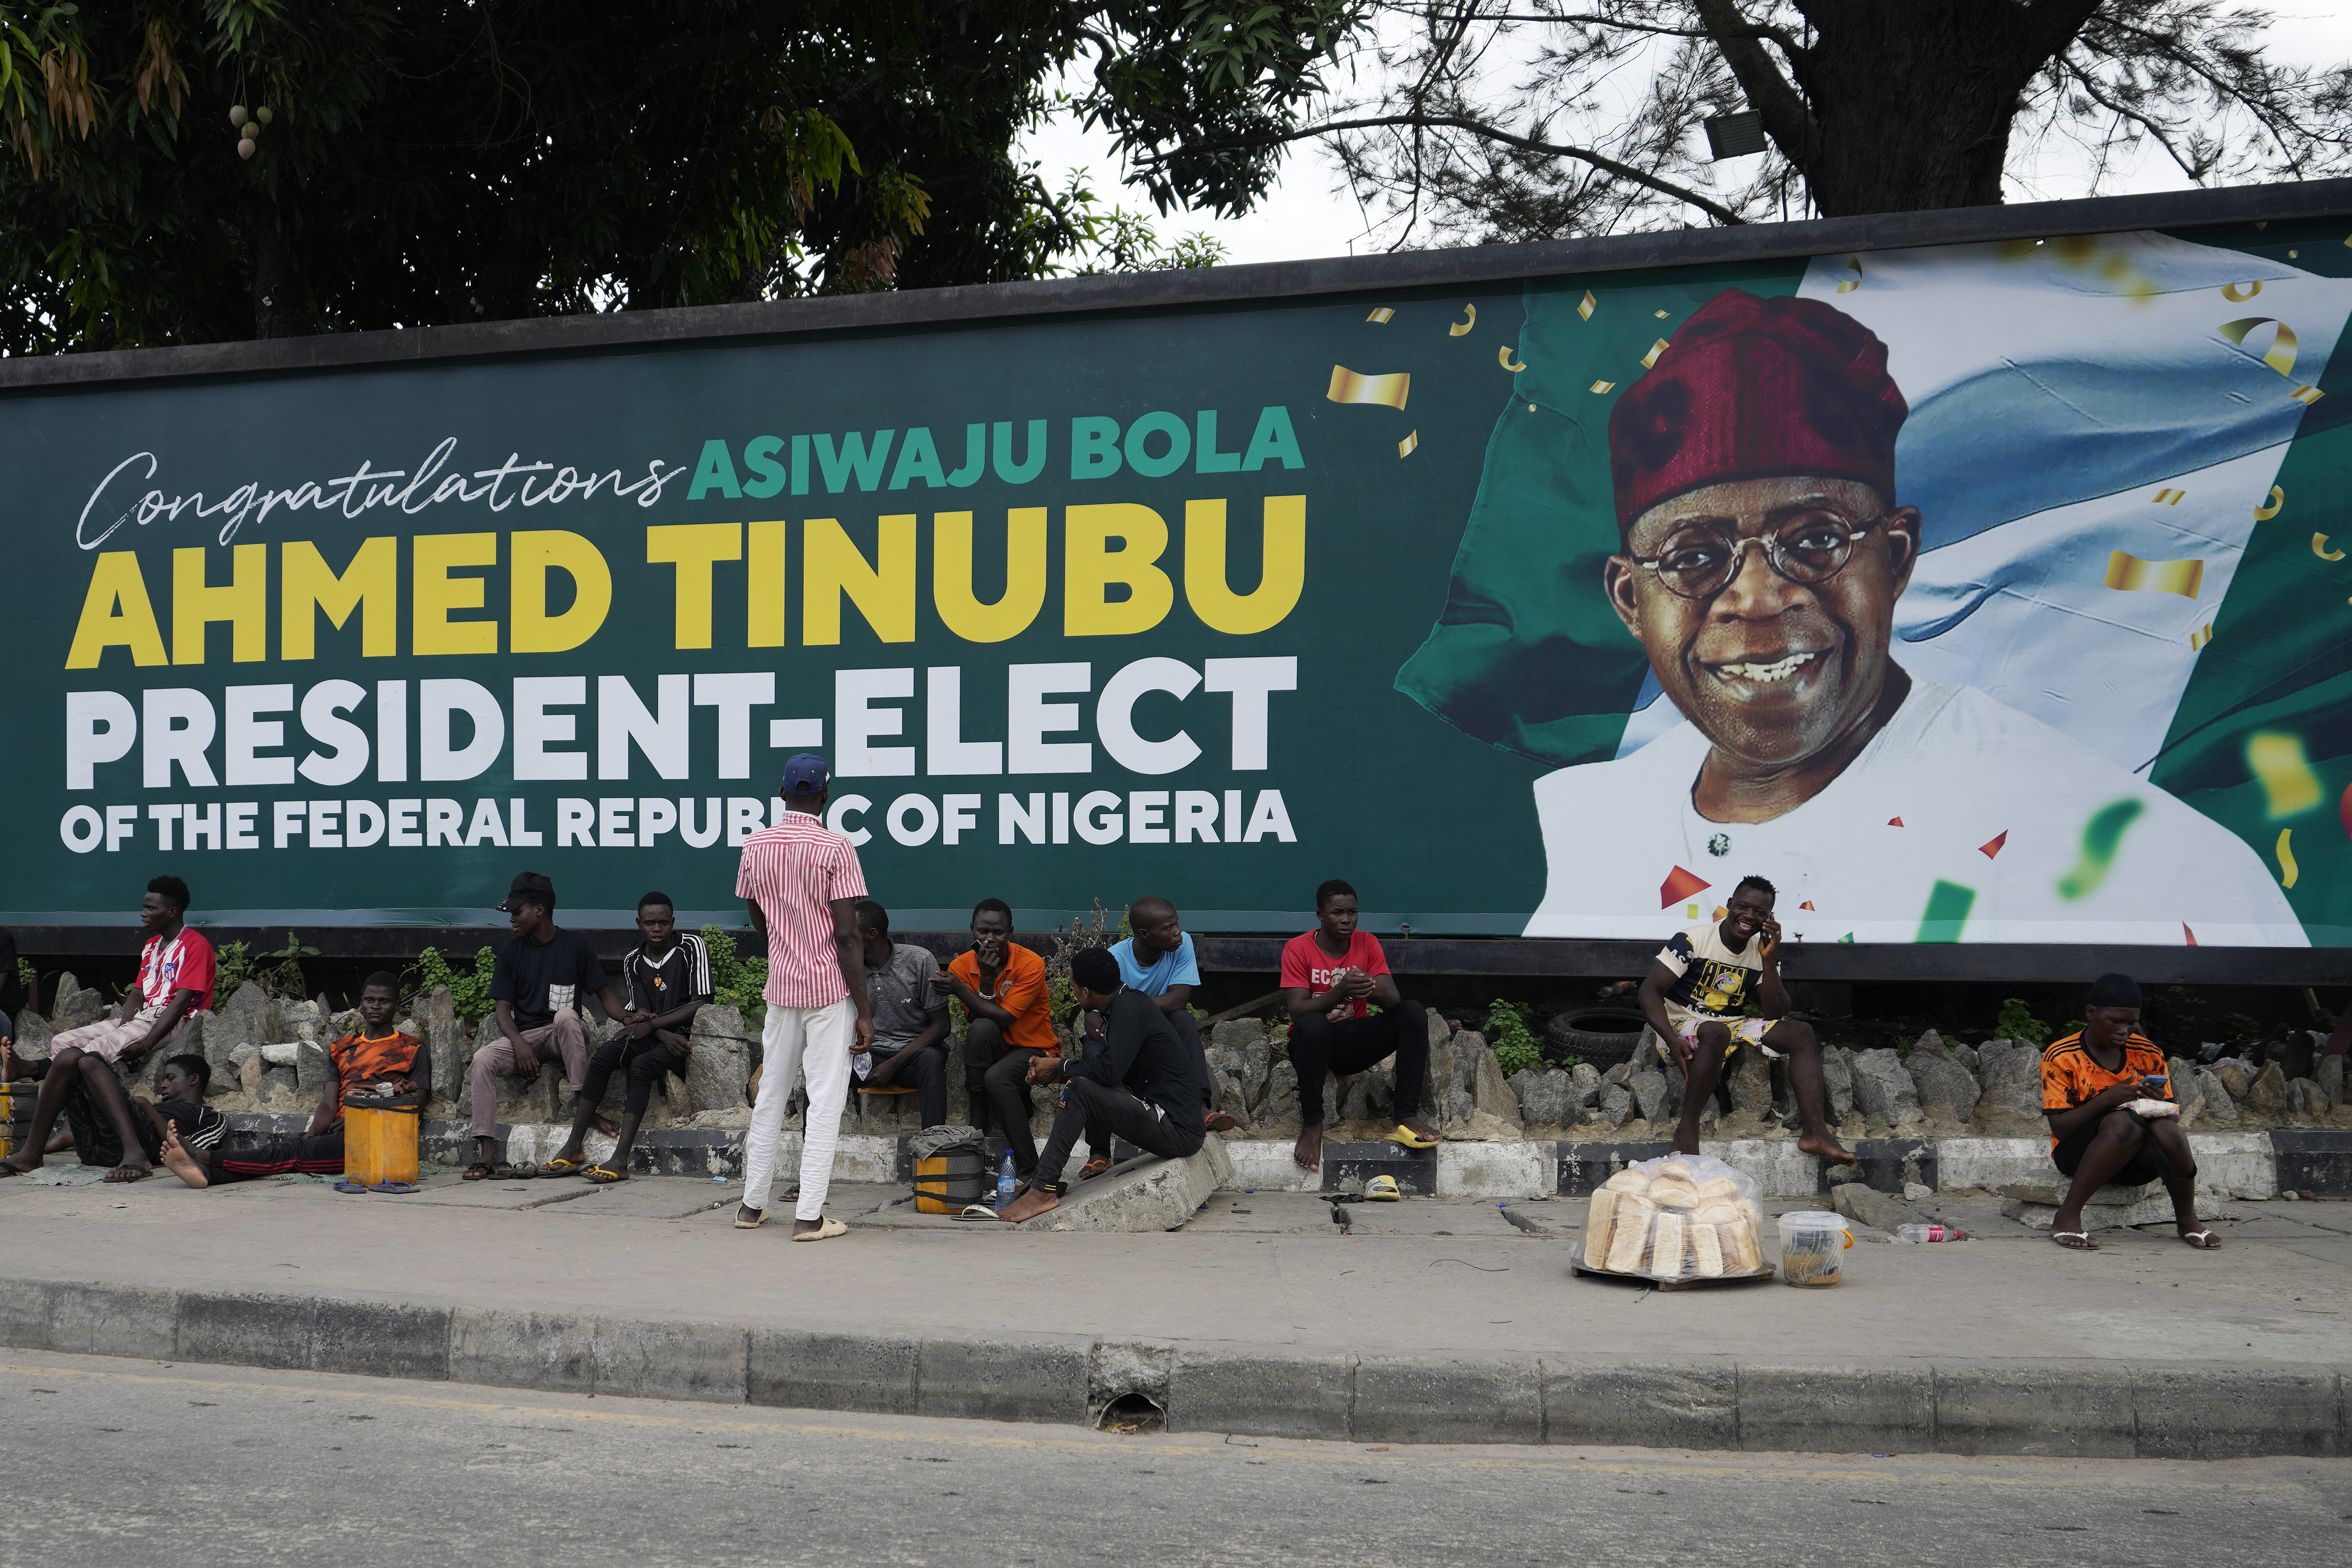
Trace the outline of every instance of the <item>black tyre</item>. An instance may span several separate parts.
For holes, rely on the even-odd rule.
[[[1543,1049],[1548,1061],[1559,1062],[1574,1056],[1601,1072],[1632,1058],[1646,1022],[1638,1010],[1611,1005],[1573,1009],[1556,1016],[1546,1026]]]

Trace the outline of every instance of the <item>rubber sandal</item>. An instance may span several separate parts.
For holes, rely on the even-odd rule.
[[[1111,1168],[1111,1161],[1107,1157],[1097,1156],[1090,1159],[1082,1168],[1077,1178],[1081,1183],[1106,1173]]]
[[[740,1205],[739,1211],[733,1221],[735,1228],[750,1230],[758,1228],[766,1222],[770,1211],[766,1209],[753,1211],[754,1217],[747,1220],[743,1216],[743,1212]]]
[[[2080,1231],[2071,1232],[2058,1232],[2053,1230],[2050,1235],[2053,1242],[2069,1250],[2097,1250],[2102,1249],[2097,1243],[2091,1240],[2087,1233]]]
[[[152,1168],[132,1167],[126,1164],[113,1167],[101,1180],[105,1184],[131,1184],[143,1180],[152,1173]]]
[[[421,1190],[417,1184],[404,1182],[387,1181],[366,1188],[367,1192],[396,1195],[414,1194]]]
[[[39,1167],[24,1167],[16,1165],[12,1159],[0,1159],[0,1179],[28,1174]]]
[[[477,1182],[490,1179],[497,1173],[494,1167],[487,1163],[478,1163],[466,1169],[461,1179],[467,1182]]]
[[[334,1184],[333,1190],[346,1194],[364,1194],[370,1189],[364,1184],[344,1179]]]
[[[2195,1249],[2203,1250],[2219,1248],[2218,1237],[2209,1228],[2185,1233],[2179,1233],[2179,1240]]]
[[[587,1167],[584,1162],[556,1158],[547,1162],[540,1167],[541,1174],[549,1177],[562,1177],[579,1173]]]
[[[849,1227],[842,1222],[829,1217],[821,1218],[820,1227],[813,1231],[802,1232],[796,1231],[791,1238],[796,1242],[818,1241],[845,1235]]]
[[[505,1180],[530,1180],[538,1178],[541,1173],[541,1169],[539,1165],[529,1163],[500,1164],[496,1173],[497,1179]]]
[[[1433,1149],[1438,1146],[1438,1140],[1423,1138],[1402,1123],[1399,1123],[1391,1133],[1387,1134],[1385,1140],[1408,1149],[1422,1151]]]
[[[592,1164],[583,1168],[580,1173],[592,1184],[601,1185],[613,1184],[628,1180],[628,1173],[603,1164]]]
[[[1204,1112],[1203,1123],[1204,1129],[1211,1131],[1223,1131],[1233,1130],[1237,1124],[1235,1119],[1229,1113],[1220,1110]]]

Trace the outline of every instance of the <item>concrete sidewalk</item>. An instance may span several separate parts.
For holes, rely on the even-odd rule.
[[[320,1184],[258,1183],[194,1193],[163,1175],[127,1187],[1,1183],[0,1345],[759,1405],[1077,1423],[1127,1394],[1156,1403],[1172,1429],[1383,1441],[1612,1443],[1678,1447],[2215,1458],[2352,1453],[2346,1372],[2352,1361],[2352,1203],[2234,1205],[2221,1251],[2196,1253],[2162,1230],[2106,1232],[2101,1252],[2067,1253],[2000,1215],[1990,1194],[1942,1193],[1929,1202],[1979,1239],[1909,1247],[1862,1232],[1839,1288],[1807,1292],[1768,1282],[1664,1293],[1569,1275],[1581,1202],[1425,1199],[1350,1208],[1345,1235],[1315,1194],[1219,1192],[1181,1233],[1145,1236],[1034,1235],[985,1225],[908,1224],[898,1187],[836,1185],[831,1210],[855,1227],[837,1242],[794,1246],[784,1226],[734,1231],[735,1185],[673,1176],[597,1190],[572,1180],[466,1184],[440,1175],[415,1196],[344,1196]]]

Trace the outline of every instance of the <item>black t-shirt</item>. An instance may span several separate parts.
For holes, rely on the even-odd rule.
[[[1087,1078],[1105,1084],[1126,1084],[1139,1096],[1173,1115],[1197,1118],[1208,1094],[1201,1057],[1185,1046],[1155,1002],[1131,988],[1122,988],[1105,1013],[1105,1036],[1090,1043],[1081,1061],[1066,1065],[1066,1076]]]
[[[607,983],[603,967],[586,934],[560,927],[544,944],[519,935],[509,942],[497,959],[489,990],[491,999],[510,1001],[517,1027],[525,1031],[550,1025],[558,1010],[583,1008],[587,996],[604,988]]]
[[[0,927],[0,1034],[13,1037],[14,1030],[7,1022],[26,1004],[26,991],[18,972],[18,959],[16,944],[12,931]]]

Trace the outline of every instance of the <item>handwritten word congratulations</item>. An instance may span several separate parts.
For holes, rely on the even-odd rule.
[[[226,546],[248,521],[263,521],[274,509],[334,510],[354,519],[373,507],[396,508],[408,516],[442,502],[487,502],[492,511],[503,511],[518,500],[526,508],[594,497],[601,488],[648,509],[657,503],[667,484],[688,470],[656,458],[647,463],[644,477],[625,484],[620,468],[583,476],[575,468],[541,461],[523,464],[516,452],[495,468],[445,472],[458,445],[455,437],[443,439],[415,470],[377,470],[364,458],[354,472],[321,482],[306,480],[289,489],[273,489],[262,482],[247,481],[210,504],[201,490],[175,496],[152,489],[124,506],[125,489],[108,496],[119,479],[143,461],[146,472],[131,482],[152,481],[159,465],[153,452],[138,452],[117,465],[90,494],[77,525],[77,544],[85,551],[98,548],[127,522],[144,527],[160,518],[223,518],[217,542]],[[105,506],[123,506],[107,521]],[[104,526],[92,536],[94,513]],[[533,489],[534,476],[550,475]]]

